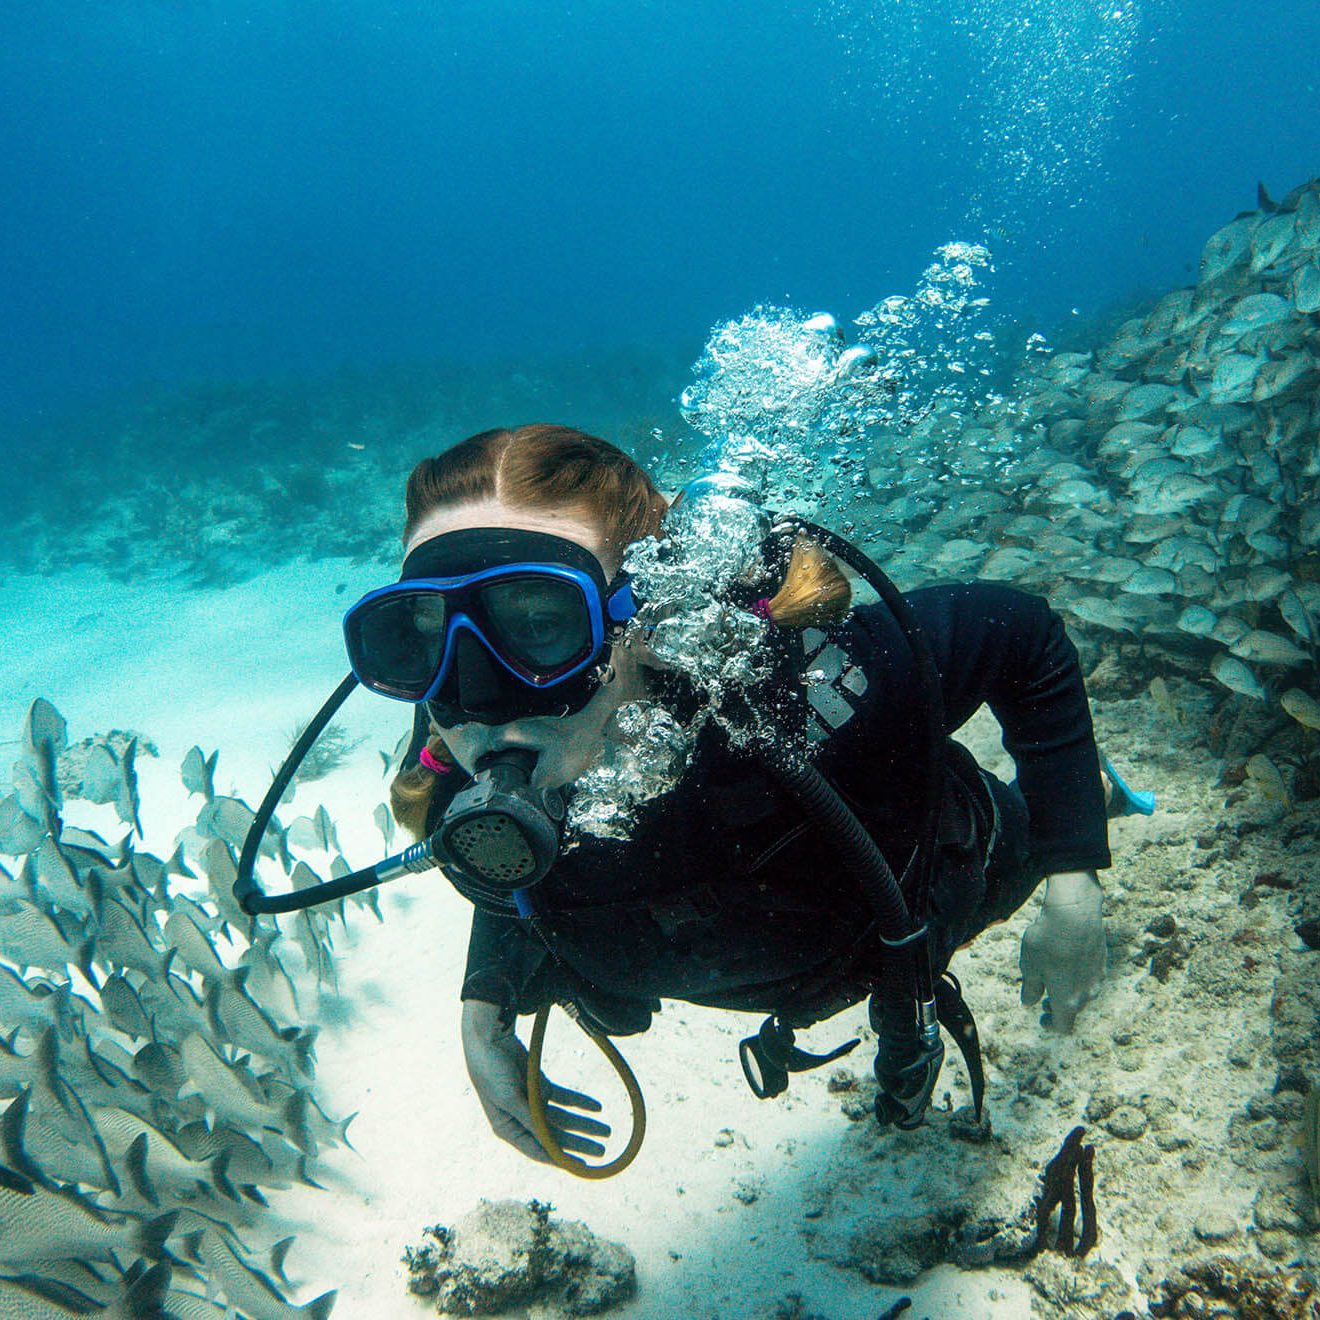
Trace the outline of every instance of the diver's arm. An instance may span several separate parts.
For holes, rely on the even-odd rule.
[[[524,922],[514,917],[503,917],[475,907],[470,932],[467,962],[460,996],[464,1001],[475,1000],[498,1006],[510,1019],[521,1008],[527,984],[545,959],[545,950]]]
[[[1102,891],[1095,871],[1110,865],[1104,792],[1080,662],[1060,618],[1041,597],[991,583],[917,591],[909,598],[930,641],[940,673],[949,731],[961,726],[982,704],[988,704],[1004,731],[1004,746],[1013,758],[1029,814],[1029,867],[1046,877],[1041,911],[1023,935],[1020,957],[1022,1003],[1034,1004],[1044,997],[1042,1024],[1068,1032],[1082,1006],[1098,992],[1105,973],[1106,955]]]
[[[1019,786],[1029,806],[1031,864],[1046,876],[1095,871],[1110,866],[1104,792],[1084,682],[1077,653],[1060,618],[1042,597],[997,584],[979,583],[914,592],[908,597],[932,646],[941,676],[948,729],[958,729],[982,704],[988,704],[1004,731],[1004,746],[1014,760]]]

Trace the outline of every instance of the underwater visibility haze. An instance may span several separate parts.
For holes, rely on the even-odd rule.
[[[632,1317],[1320,1317],[1320,9],[1306,0],[1249,8],[1223,0],[907,0],[363,3],[74,0],[5,14],[0,439],[7,506],[0,530],[0,927],[0,1316],[209,1317],[611,1314]],[[412,843],[389,804],[395,771],[418,756],[408,708],[359,693],[310,748],[257,848],[253,811],[345,669],[344,611],[398,577],[408,471],[474,432],[536,421],[582,428],[627,450],[679,509],[624,556],[651,652],[704,699],[622,704],[603,755],[550,807],[509,761],[503,788],[573,849],[625,847],[717,728],[737,748],[775,740],[753,698],[772,672],[773,592],[759,578],[763,541],[821,524],[867,555],[901,591],[978,582],[1041,596],[1068,628],[1111,779],[1103,984],[1066,1031],[1023,985],[1017,948],[1039,897],[959,950],[952,965],[978,1024],[985,1089],[957,1021],[924,1121],[909,1130],[877,1123],[876,1019],[853,1004],[798,1039],[812,1053],[864,1042],[762,1101],[739,1072],[761,1016],[667,1001],[617,1071],[559,1014],[544,1043],[547,1074],[602,1100],[615,1158],[647,1101],[646,1138],[619,1178],[578,1180],[497,1140],[468,1079],[458,1017],[472,907],[433,868],[293,913],[253,917],[233,896],[246,864],[278,894],[347,876]],[[883,690],[821,614],[792,677],[812,756]],[[1016,771],[985,708],[957,736],[1003,782]],[[878,575],[837,545],[855,601],[872,607]],[[634,617],[580,574],[604,629]],[[881,759],[919,785],[920,750],[903,744]],[[492,605],[464,597],[469,634],[498,627]],[[834,874],[825,847],[801,858],[803,876]]]

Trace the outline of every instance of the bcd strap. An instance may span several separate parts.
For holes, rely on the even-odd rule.
[[[980,1123],[982,1116],[985,1081],[978,1033],[973,1014],[963,998],[958,979],[947,970],[935,986],[936,1015],[939,1023],[957,1043],[969,1075],[976,1121]]]
[[[774,1014],[765,1019],[757,1034],[743,1039],[739,1045],[740,1062],[750,1088],[757,1097],[763,1099],[776,1097],[787,1089],[789,1074],[811,1070],[833,1061],[851,1052],[860,1042],[855,1038],[824,1054],[811,1053],[795,1046],[795,1032]]]

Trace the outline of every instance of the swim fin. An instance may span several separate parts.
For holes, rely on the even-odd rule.
[[[1107,809],[1108,818],[1112,818],[1135,814],[1151,816],[1156,808],[1156,796],[1154,792],[1133,790],[1120,776],[1108,758],[1102,753],[1100,757],[1101,768],[1112,784],[1113,790]]]

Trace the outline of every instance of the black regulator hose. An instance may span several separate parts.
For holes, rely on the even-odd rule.
[[[869,556],[833,531],[795,515],[787,515],[784,521],[850,567],[872,587],[898,624],[912,655],[923,696],[925,752],[917,761],[923,772],[923,810],[917,838],[916,862],[907,904],[908,913],[923,921],[927,912],[934,871],[937,838],[943,790],[944,710],[940,677],[933,653],[918,620],[898,588]],[[929,1002],[935,993],[929,958],[918,958],[916,967],[918,1000]]]
[[[257,810],[241,851],[232,893],[242,909],[250,915],[286,913],[329,902],[372,887],[400,875],[427,870],[437,864],[429,838],[398,854],[339,878],[283,894],[265,895],[254,880],[255,864],[259,849],[277,806],[309,750],[359,682],[350,671],[310,721],[285,760]]]
[[[918,968],[923,960],[915,957],[920,928],[916,927],[899,883],[875,840],[825,777],[805,760],[780,746],[766,745],[760,749],[761,762],[833,844],[843,864],[866,897],[889,955],[880,960],[874,993],[885,1004],[911,1015],[915,1031],[916,1018],[913,1012],[913,986],[919,984]]]

